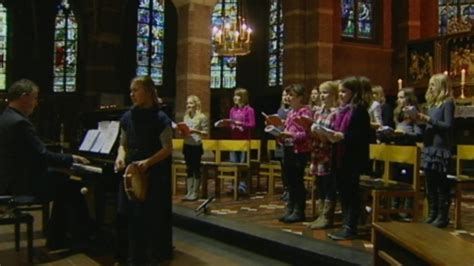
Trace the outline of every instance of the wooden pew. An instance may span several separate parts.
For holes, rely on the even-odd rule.
[[[373,261],[373,265],[474,265],[474,243],[469,242],[451,234],[451,233],[428,224],[418,223],[384,222],[378,222],[373,224],[374,246]]]

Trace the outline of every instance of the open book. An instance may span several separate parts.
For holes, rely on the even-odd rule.
[[[316,125],[316,124],[311,127],[311,131],[319,134],[332,135],[336,132],[335,131],[327,127],[320,125]]]
[[[191,132],[190,133],[190,128],[185,124],[187,123],[181,122],[177,123],[176,124],[176,129],[178,130],[181,135],[185,136],[189,136]]]
[[[215,127],[231,127],[234,123],[234,121],[230,119],[221,119],[217,121],[214,124]]]
[[[265,127],[264,131],[269,134],[274,135],[272,136],[278,137],[282,132],[278,127],[271,125],[269,125]]]
[[[403,109],[404,114],[405,114],[410,117],[414,119],[415,118],[417,117],[418,113],[418,111],[416,107],[414,106],[405,106]]]
[[[295,122],[306,129],[310,129],[313,122],[314,122],[312,118],[305,116],[299,116],[295,118]]]
[[[381,126],[376,130],[379,132],[386,133],[390,133],[394,132],[394,129],[392,127],[388,126]]]
[[[277,127],[283,127],[284,125],[282,120],[277,114],[267,115],[266,113],[262,112],[261,114],[265,117],[265,121],[267,125],[271,125]]]

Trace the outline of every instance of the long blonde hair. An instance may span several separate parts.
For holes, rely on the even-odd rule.
[[[187,100],[190,100],[194,102],[196,106],[195,116],[199,116],[201,113],[201,100],[195,95],[189,95],[187,98]],[[188,110],[186,109],[185,115],[190,115]]]
[[[443,102],[452,97],[451,95],[452,91],[451,86],[451,82],[448,76],[443,74],[436,74],[431,77],[429,81],[428,88],[425,94],[426,103],[428,108],[441,105]],[[435,95],[433,89],[439,90],[439,94]]]

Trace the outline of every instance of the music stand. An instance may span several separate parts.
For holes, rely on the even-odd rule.
[[[199,215],[204,213],[205,214],[209,214],[209,209],[208,205],[214,200],[214,196],[212,196],[206,200],[197,208],[196,207],[195,213],[196,211],[196,216],[200,216]]]

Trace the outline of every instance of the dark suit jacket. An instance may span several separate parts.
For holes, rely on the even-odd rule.
[[[73,161],[72,156],[67,154],[55,153],[48,151],[43,142],[40,140],[34,127],[27,117],[11,107],[7,107],[0,115],[0,194],[33,194],[37,190],[39,185],[43,186],[48,186],[44,178],[48,165],[70,167]]]

